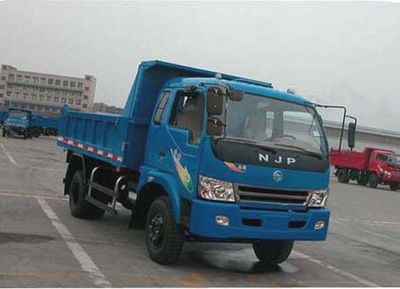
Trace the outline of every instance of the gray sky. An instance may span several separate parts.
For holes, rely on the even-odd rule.
[[[97,76],[96,100],[120,106],[124,105],[139,63],[143,60],[159,59],[243,76],[271,82],[278,89],[294,88],[298,93],[319,102],[346,105],[351,113],[358,117],[360,124],[400,131],[400,4],[379,2],[329,3],[219,2],[171,2],[25,2],[0,2],[0,63],[13,65],[20,69],[75,76],[90,74]]]

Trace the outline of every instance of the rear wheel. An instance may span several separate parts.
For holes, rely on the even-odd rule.
[[[104,215],[105,211],[101,209],[94,206],[86,201],[85,198],[87,193],[87,189],[84,184],[83,171],[81,170],[77,170],[71,180],[69,188],[69,202],[71,214],[75,217],[79,218],[88,219],[100,219]]]
[[[371,173],[369,176],[369,178],[368,183],[369,187],[373,188],[377,188],[379,182],[379,178],[378,177],[375,173]]]
[[[349,181],[349,174],[347,170],[345,169],[339,169],[339,171],[337,173],[337,178],[340,183],[348,183]]]
[[[183,246],[183,235],[178,225],[176,224],[171,206],[168,197],[160,197],[153,202],[149,210],[146,221],[146,226],[145,231],[147,248],[151,259],[157,263],[165,265],[175,263],[179,260]]]
[[[399,183],[395,182],[393,182],[389,184],[390,188],[392,191],[396,191],[398,189],[399,185]]]
[[[357,183],[362,186],[366,186],[368,183],[368,176],[367,174],[363,174],[361,172],[357,178]]]
[[[253,249],[255,254],[261,263],[268,265],[276,265],[281,263],[285,261],[289,256],[293,248],[294,242],[286,240],[268,240],[264,241],[260,241],[253,243]]]

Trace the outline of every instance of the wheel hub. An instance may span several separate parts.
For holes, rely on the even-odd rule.
[[[152,244],[154,247],[159,248],[162,243],[164,232],[164,222],[162,216],[159,214],[155,214],[157,215],[154,215],[149,225],[149,237],[148,235],[149,240]]]

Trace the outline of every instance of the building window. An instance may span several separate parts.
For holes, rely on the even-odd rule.
[[[52,79],[48,79],[48,84],[51,85],[53,84],[54,80]]]
[[[11,91],[7,91],[6,95],[9,96],[11,96]]]
[[[42,95],[40,95],[39,98],[40,101],[44,101],[44,96]]]
[[[75,88],[76,86],[76,82],[71,81],[70,83],[70,87]]]
[[[37,100],[37,95],[36,94],[32,94],[32,100],[35,101]]]
[[[3,76],[2,75],[1,80],[6,80],[6,78],[7,77]]]
[[[73,100],[74,99],[70,98],[69,97],[68,104],[73,104]]]
[[[75,103],[77,105],[81,105],[81,100],[76,100]]]
[[[77,87],[81,89],[83,87],[83,83],[81,82],[80,81],[77,85]]]
[[[3,98],[5,96],[2,94],[0,94],[0,98]]]
[[[84,95],[84,99],[87,100],[88,99],[88,95]]]
[[[68,81],[64,80],[63,82],[63,86],[68,86]]]
[[[54,102],[58,103],[59,102],[59,98],[58,97],[54,97]]]
[[[14,80],[14,74],[9,74],[8,77],[9,80]]]
[[[6,87],[4,85],[0,85],[0,89],[4,89]]]
[[[18,81],[22,81],[22,75],[17,75],[17,79]]]
[[[66,98],[64,96],[62,99],[61,97],[61,102],[64,103],[66,103]]]
[[[51,100],[51,96],[47,96],[46,99],[49,103]]]
[[[41,78],[40,81],[40,83],[45,84],[46,82],[46,78]]]
[[[87,108],[87,104],[83,104],[82,106],[83,108]]]
[[[61,81],[57,79],[56,81],[55,79],[55,85],[60,85]]]
[[[26,99],[28,95],[27,93],[24,93],[23,96],[24,99]]]
[[[89,91],[90,88],[87,86],[85,86],[85,91]]]
[[[38,77],[33,77],[33,82],[36,83],[38,82]]]
[[[30,76],[25,76],[25,80],[26,82],[30,82],[31,78]]]

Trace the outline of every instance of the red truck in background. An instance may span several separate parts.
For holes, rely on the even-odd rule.
[[[330,149],[330,164],[336,168],[335,174],[339,182],[343,183],[347,183],[351,180],[356,180],[359,185],[368,185],[369,187],[376,188],[378,184],[389,185],[391,190],[396,190],[399,188],[400,178],[400,156],[393,151],[374,148],[366,148],[360,152],[349,150]]]

